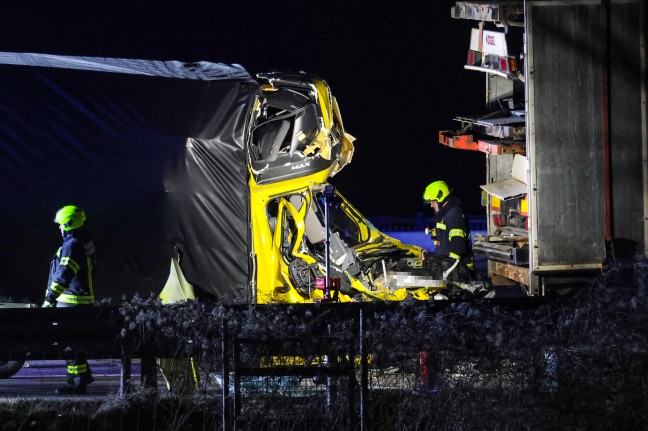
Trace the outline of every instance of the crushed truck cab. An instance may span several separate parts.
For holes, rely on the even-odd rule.
[[[305,73],[292,74],[271,73],[257,75],[262,82],[262,96],[258,98],[250,115],[248,138],[248,154],[251,230],[252,234],[251,249],[252,260],[251,283],[258,303],[292,303],[311,302],[324,299],[324,291],[316,285],[326,274],[326,228],[324,191],[329,179],[351,161],[354,149],[352,136],[345,132],[338,104],[325,81]],[[329,277],[335,280],[333,298],[340,301],[403,300],[409,297],[424,300],[447,286],[443,279],[443,263],[424,260],[424,251],[419,247],[405,244],[380,232],[336,190],[328,214],[329,236]]]

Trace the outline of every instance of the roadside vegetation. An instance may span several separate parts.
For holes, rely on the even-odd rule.
[[[237,356],[230,355],[229,368],[299,369],[306,366],[321,367],[323,371],[314,375],[261,375],[240,377],[238,414],[235,414],[232,395],[226,420],[242,429],[286,430],[353,429],[362,424],[370,430],[471,429],[646,429],[648,418],[648,262],[641,257],[633,261],[612,262],[596,280],[565,295],[534,301],[487,301],[422,303],[411,301],[395,304],[370,304],[363,307],[363,343],[369,356],[363,416],[360,411],[362,374],[359,357],[360,306],[338,307],[329,305],[232,307],[206,301],[164,306],[154,299],[131,298],[119,306],[125,323],[121,336],[127,342],[152,343],[170,358],[179,358],[170,377],[170,390],[157,393],[138,387],[126,396],[88,402],[74,401],[5,399],[0,402],[0,430],[209,430],[222,428],[221,386],[226,382],[222,363],[223,327],[229,334],[227,348],[232,353],[238,340]],[[193,358],[199,381],[194,380],[188,358]],[[230,396],[235,389],[233,377],[229,383]],[[343,370],[338,376],[330,370]]]

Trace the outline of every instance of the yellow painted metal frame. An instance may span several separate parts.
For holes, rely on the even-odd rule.
[[[282,254],[283,218],[290,215],[295,229],[290,256],[303,259],[308,265],[317,264],[323,278],[325,271],[313,257],[301,250],[305,233],[305,217],[312,205],[315,194],[327,184],[328,179],[350,162],[354,149],[353,144],[354,138],[344,131],[339,107],[324,80],[310,78],[320,110],[322,126],[320,132],[312,145],[320,149],[319,157],[330,160],[332,146],[341,145],[340,156],[321,171],[302,177],[261,185],[257,184],[250,167],[249,183],[252,242],[251,250],[254,268],[252,284],[256,303],[302,303],[322,300],[322,292],[314,288],[307,297],[299,293],[290,277],[288,261]],[[421,248],[404,244],[379,232],[356,210],[345,199],[344,204],[351,210],[347,214],[355,221],[368,241],[354,248],[358,254],[380,248],[386,244],[398,247],[414,258],[418,258],[417,266],[422,268]],[[353,290],[361,294],[362,300],[379,300],[402,301],[410,295],[417,299],[428,300],[433,292],[430,288],[392,290],[373,280],[363,282],[346,273]],[[277,220],[274,233],[271,229],[267,209],[269,203],[278,198]],[[298,210],[288,199],[294,195],[301,195],[305,203]],[[262,104],[257,99],[251,114],[251,122],[255,122]],[[352,301],[352,297],[340,292],[337,299],[342,302]],[[263,92],[276,91],[274,84],[263,86]],[[336,129],[340,131],[339,141],[333,137],[331,131]]]

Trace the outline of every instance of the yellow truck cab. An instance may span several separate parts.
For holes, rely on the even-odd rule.
[[[324,189],[330,186],[328,180],[350,162],[353,154],[353,137],[345,132],[337,103],[325,81],[308,74],[269,73],[257,75],[262,82],[262,97],[258,98],[252,110],[247,134],[250,201],[252,270],[251,281],[256,303],[297,303],[318,301],[325,298],[321,283],[326,274],[326,227]],[[443,276],[444,262],[425,260],[424,249],[405,244],[380,232],[337,191],[328,202],[329,251],[329,276],[335,287],[333,298],[340,301],[403,300],[409,297],[426,300],[446,286]]]

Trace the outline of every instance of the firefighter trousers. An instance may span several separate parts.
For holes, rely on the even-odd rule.
[[[85,352],[69,350],[71,351],[65,353],[70,356],[66,359],[67,373],[67,386],[74,388],[83,388],[94,381],[87,359]],[[86,305],[80,305],[58,302],[57,304],[57,308],[67,308],[81,306],[88,306]]]

